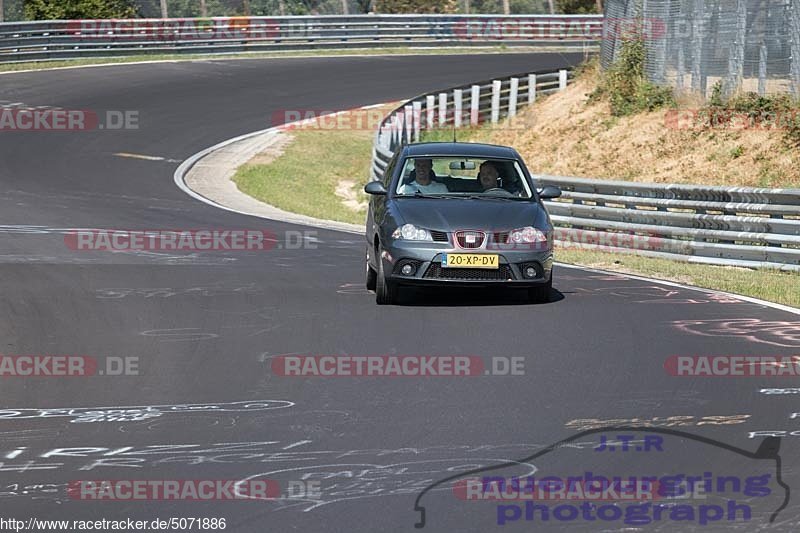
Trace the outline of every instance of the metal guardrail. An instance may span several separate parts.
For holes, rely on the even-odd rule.
[[[418,141],[423,130],[436,127],[449,128],[485,124],[498,124],[501,118],[516,117],[520,106],[534,102],[538,96],[565,89],[572,76],[571,71],[565,69],[557,72],[541,72],[512,76],[503,80],[489,80],[423,95],[402,104],[387,115],[377,128],[374,139],[371,179],[382,180],[384,170],[397,149],[405,144]]]
[[[555,239],[562,247],[600,250],[627,253],[707,264],[800,271],[800,189],[774,189],[641,183],[543,175],[535,175],[537,186],[555,185],[563,190],[562,198],[545,202],[556,230]],[[418,140],[425,129],[473,124],[500,123],[500,127],[512,126],[520,107],[534,101],[537,94],[546,94],[565,88],[571,76],[566,70],[555,73],[540,73],[514,76],[420,96],[401,105],[386,116],[375,133],[371,179],[382,179],[388,163],[401,146]]]
[[[243,17],[188,19],[67,20],[0,23],[0,62],[9,62],[120,56],[138,54],[173,54],[232,53],[326,48],[484,46],[490,45],[523,46],[557,45],[582,48],[599,46],[603,30],[602,15],[561,16],[543,15],[332,15],[328,16]]]

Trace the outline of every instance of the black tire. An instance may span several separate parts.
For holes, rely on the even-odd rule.
[[[379,245],[376,258],[378,268],[376,278],[376,289],[375,287],[376,303],[379,305],[391,305],[396,302],[397,288],[395,284],[387,280],[384,270],[382,258],[382,251]]]
[[[376,291],[377,274],[374,269],[370,266],[369,261],[369,249],[368,247],[365,255],[366,269],[366,289],[369,291]]]
[[[547,303],[551,301],[552,277],[552,273],[550,280],[544,285],[528,289],[528,298],[531,303]]]

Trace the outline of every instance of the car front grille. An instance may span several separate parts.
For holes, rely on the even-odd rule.
[[[482,281],[505,281],[514,279],[514,275],[512,270],[508,264],[501,264],[498,269],[460,268],[446,268],[442,267],[440,262],[433,262],[422,277],[426,279],[459,280]]]
[[[509,236],[509,232],[500,232],[496,233],[493,233],[492,238],[493,236],[492,242],[496,244],[507,244],[508,242]]]
[[[431,230],[430,233],[434,242],[448,242],[448,237],[446,232]]]
[[[478,231],[459,231],[455,233],[455,238],[459,247],[466,249],[476,249],[481,247],[485,238],[484,232]]]

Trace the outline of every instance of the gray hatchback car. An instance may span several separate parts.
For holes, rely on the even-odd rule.
[[[533,302],[549,302],[552,285],[553,243],[553,226],[541,200],[561,196],[561,190],[549,186],[538,192],[521,156],[510,147],[470,143],[421,143],[405,146],[387,165],[384,180],[369,182],[364,189],[371,197],[366,225],[366,287],[375,292],[378,305],[395,303],[399,287],[406,285],[474,286],[507,286],[524,288]]]

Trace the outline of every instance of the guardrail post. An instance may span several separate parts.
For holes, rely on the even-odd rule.
[[[536,74],[529,74],[528,79],[528,104],[534,103],[536,99]]]
[[[402,118],[399,113],[392,114],[392,144],[391,149],[393,152],[396,147],[402,144],[403,122]]]
[[[463,95],[461,89],[454,89],[454,128],[460,128],[462,124],[463,102]]]
[[[559,70],[559,91],[561,91],[565,90],[567,86],[568,72],[567,70],[561,69],[563,70]]]
[[[405,125],[404,129],[405,135],[405,144],[408,144],[412,142],[412,128],[413,124],[412,119],[413,107],[410,105],[405,105],[404,108],[404,121]]]
[[[510,84],[509,103],[508,116],[512,117],[516,116],[517,112],[518,91],[519,79],[515,77],[510,78]]]
[[[385,125],[381,127],[379,137],[379,141],[382,147],[388,150],[390,146],[389,135],[386,134],[388,129]]]
[[[758,94],[763,97],[766,93],[767,71],[767,49],[766,45],[762,43],[759,49],[759,57],[758,80]]]
[[[470,112],[470,124],[473,126],[477,126],[479,121],[479,112],[480,90],[480,85],[472,85],[471,89]]]
[[[433,129],[434,125],[434,116],[435,100],[435,96],[431,95],[426,95],[426,125],[427,129]]]
[[[412,103],[413,107],[413,122],[414,142],[420,142],[421,118],[421,113],[422,103],[419,101],[415,101]]]
[[[447,93],[440,93],[438,100],[438,123],[440,127],[446,126],[447,104]]]
[[[792,82],[791,89],[796,98],[800,98],[800,7],[795,4],[789,16],[789,27],[791,58],[790,74]]]
[[[491,123],[495,124],[499,122],[500,106],[500,97],[502,82],[499,80],[493,80],[492,85],[491,113]]]

